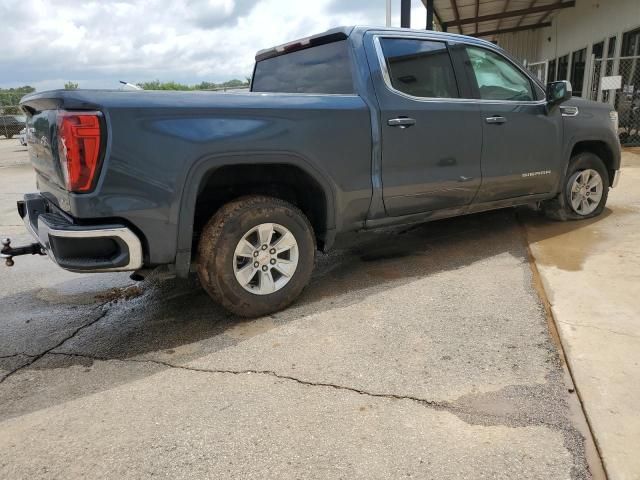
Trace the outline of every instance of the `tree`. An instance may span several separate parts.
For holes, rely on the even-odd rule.
[[[78,83],[75,83],[71,81],[69,81],[65,83],[64,88],[66,90],[73,90],[78,89]]]
[[[157,80],[137,83],[137,85],[145,90],[182,90],[186,91],[197,90],[215,90],[229,88],[248,87],[250,82],[237,79],[233,79],[222,83],[218,83],[205,81],[195,85],[190,85],[178,83],[174,81],[164,82]]]
[[[153,80],[155,81],[143,82],[136,84],[145,90],[191,90],[195,88],[188,85],[178,83],[174,81],[165,82],[161,82],[158,80]]]
[[[5,89],[0,88],[0,113],[9,114],[20,114],[19,110],[17,106],[24,95],[36,91],[32,86],[23,86],[21,87]]]

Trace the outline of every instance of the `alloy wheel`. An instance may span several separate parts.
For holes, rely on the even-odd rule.
[[[596,210],[603,196],[603,182],[601,176],[596,170],[591,169],[588,169],[577,172],[572,178],[570,192],[570,200],[572,209],[578,214],[584,216],[591,214]]]
[[[274,223],[264,223],[254,227],[244,234],[238,243],[234,252],[233,265],[235,277],[239,284],[246,290],[254,294],[261,295],[271,294],[283,288],[293,276],[297,268],[299,255],[297,242],[293,234],[284,226]]]

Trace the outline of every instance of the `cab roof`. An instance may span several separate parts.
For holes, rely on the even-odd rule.
[[[362,36],[369,31],[373,31],[381,33],[411,34],[428,35],[431,37],[440,37],[444,40],[455,41],[461,41],[481,45],[489,45],[496,49],[496,45],[488,41],[469,36],[450,33],[414,29],[371,26],[340,26],[323,32],[289,42],[273,47],[261,50],[256,53],[255,60],[259,61],[285,54],[293,51],[305,49],[310,47],[347,39],[351,36]]]

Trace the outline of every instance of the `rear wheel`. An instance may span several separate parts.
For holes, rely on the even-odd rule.
[[[609,176],[604,163],[597,155],[589,152],[583,152],[573,157],[566,175],[561,193],[555,198],[543,204],[543,210],[548,217],[558,220],[577,220],[595,217],[603,211],[608,197],[609,185]]]
[[[298,208],[280,199],[263,196],[251,196],[238,199],[225,205],[212,217],[203,230],[198,247],[197,271],[204,289],[218,302],[231,312],[246,317],[254,317],[268,314],[283,309],[295,300],[309,281],[313,269],[316,246],[312,228],[307,218]]]

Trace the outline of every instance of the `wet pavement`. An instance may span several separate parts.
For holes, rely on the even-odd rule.
[[[619,186],[611,191],[605,212],[597,218],[579,223],[549,223],[533,217],[526,220],[528,239],[550,303],[576,386],[597,442],[609,480],[640,480],[640,414],[640,304],[640,192],[637,187],[640,180],[640,149],[623,152],[623,168]]]
[[[512,209],[406,228],[362,234],[318,259],[314,277],[297,304],[283,312],[253,321],[233,317],[211,301],[193,280],[186,282],[153,280],[134,285],[126,274],[78,275],[60,270],[46,258],[18,257],[14,268],[0,270],[0,478],[350,478],[489,478],[566,479],[589,478],[583,425],[556,345],[549,331],[545,309],[537,293],[522,227]],[[0,230],[28,240],[6,201],[33,188],[29,166],[3,164],[0,139]]]

